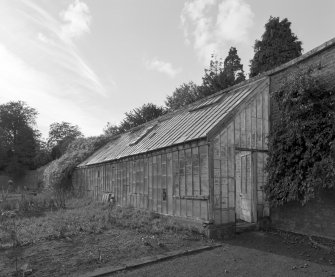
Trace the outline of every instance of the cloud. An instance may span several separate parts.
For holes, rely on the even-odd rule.
[[[249,5],[243,0],[222,0],[218,1],[214,0],[194,0],[192,1],[187,1],[185,4],[181,14],[181,23],[184,33],[186,43],[192,44],[200,60],[206,63],[210,59],[211,54],[220,52],[220,49],[232,46],[227,43],[248,43],[248,30],[253,24],[253,19],[254,15]]]
[[[217,37],[218,37],[224,40],[228,40],[236,42],[247,42],[247,36],[248,38],[247,30],[252,26],[253,22],[253,14],[249,5],[245,3],[241,0],[228,0],[222,2],[219,6],[219,10],[217,18],[216,27]]]
[[[106,95],[105,90],[98,77],[80,54],[74,39],[90,32],[90,27],[91,17],[89,7],[83,2],[76,0],[71,4],[66,9],[59,13],[59,18],[53,16],[46,10],[39,6],[33,0],[23,0],[26,8],[21,8],[21,14],[23,14],[30,28],[38,29],[36,41],[30,41],[33,47],[43,52],[48,58],[49,62],[56,65],[55,71],[58,67],[60,70],[59,75],[64,75],[65,71],[71,71],[69,72],[81,78],[72,78],[72,82],[76,81],[80,86],[84,86],[92,92]]]
[[[65,23],[61,28],[62,35],[65,39],[69,39],[79,37],[83,34],[90,32],[90,26],[91,16],[89,8],[85,3],[78,1],[80,0],[75,0],[75,2],[69,5],[67,9],[59,14],[61,18]]]
[[[174,68],[171,63],[159,60],[157,58],[153,58],[155,59],[145,61],[145,67],[149,70],[154,70],[167,75],[173,78],[174,77],[183,70],[180,69],[182,68]]]
[[[49,41],[47,37],[43,34],[42,33],[38,33],[37,37],[38,39],[39,40],[44,43],[48,43]]]
[[[37,120],[37,123],[45,135],[48,129],[49,123],[56,121],[56,118],[66,120],[73,118],[73,114],[77,114],[76,122],[80,122],[82,116],[79,108],[70,101],[63,101],[63,99],[57,97],[57,92],[62,89],[55,81],[46,74],[37,70],[30,66],[6,47],[0,43],[0,58],[2,62],[0,64],[0,90],[2,92],[0,95],[0,103],[4,103],[10,101],[24,101],[30,106],[36,109],[40,115]]]
[[[55,5],[53,1],[21,0],[2,0],[0,4],[0,23],[5,28],[0,28],[0,103],[22,100],[39,112],[37,120],[38,128],[46,137],[50,123],[61,121],[67,121],[84,127],[83,132],[90,135],[97,134],[101,118],[95,118],[92,114],[102,114],[106,112],[98,106],[109,101],[109,97],[104,86],[79,49],[80,44],[79,37],[87,34],[90,22],[86,20],[87,26],[80,25],[77,18],[72,21],[68,19],[76,14],[89,14],[88,8],[83,8],[80,1],[74,1],[61,12],[62,8],[60,2]],[[72,24],[77,27],[68,27]]]

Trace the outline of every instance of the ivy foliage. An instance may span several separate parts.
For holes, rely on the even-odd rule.
[[[320,189],[326,189],[333,188],[335,183],[335,92],[325,88],[317,77],[313,77],[311,70],[304,70],[289,76],[280,89],[275,92],[273,96],[278,105],[279,111],[279,120],[275,122],[269,137],[269,156],[267,164],[268,178],[268,182],[265,187],[265,191],[270,202],[274,205],[282,205],[287,202],[292,201],[298,201],[303,205],[308,201],[316,196]]]

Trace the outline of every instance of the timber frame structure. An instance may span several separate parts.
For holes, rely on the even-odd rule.
[[[292,71],[307,67],[315,67],[315,73],[327,80],[335,80],[335,38],[309,52],[277,68],[191,104],[179,110],[169,113],[135,128],[121,135],[113,137],[108,143],[79,165],[74,172],[73,179],[74,187],[78,194],[91,196],[97,200],[112,199],[119,206],[129,206],[179,218],[191,223],[205,225],[209,236],[219,236],[224,227],[235,226],[236,222],[241,221],[256,223],[259,218],[269,215],[269,208],[265,200],[263,189],[267,177],[264,170],[267,152],[267,138],[272,123],[276,118],[276,105],[270,96],[271,92],[279,88],[281,83]]]

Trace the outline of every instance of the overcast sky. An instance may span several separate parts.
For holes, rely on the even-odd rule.
[[[335,1],[331,0],[201,0],[188,1],[174,0],[0,0],[0,104],[15,100],[22,100],[39,112],[37,126],[46,138],[50,123],[65,121],[78,125],[85,135],[100,135],[107,122],[116,124],[124,117],[124,113],[149,102],[162,106],[167,95],[171,94],[175,88],[184,82],[193,81],[200,85],[203,72],[213,52],[224,58],[232,45],[236,47],[244,65],[245,72],[249,72],[249,61],[253,55],[253,45],[255,40],[260,38],[264,30],[264,25],[271,15],[289,19],[292,23],[292,30],[303,43],[304,53],[335,36]]]

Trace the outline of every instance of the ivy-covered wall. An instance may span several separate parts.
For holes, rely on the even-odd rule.
[[[307,53],[308,57],[293,65],[281,71],[276,71],[270,74],[270,96],[272,92],[273,92],[278,90],[286,78],[291,75],[293,71],[299,71],[303,69],[310,68],[314,68],[313,75],[320,77],[323,81],[327,88],[335,88],[335,46],[333,42],[332,46],[328,47],[322,45],[312,50],[311,54]],[[271,112],[270,117],[270,121],[273,122],[278,119],[278,109],[275,102],[270,97]],[[295,61],[293,59],[292,63]]]
[[[320,193],[316,199],[309,200],[306,205],[302,207],[301,203],[294,201],[286,203],[282,206],[271,208],[271,215],[273,227],[289,231],[311,235],[315,235],[335,238],[335,191],[331,191],[327,190]],[[306,58],[301,60],[297,63],[292,62],[292,66],[280,71],[276,70],[270,74],[270,96],[271,98],[270,129],[278,119],[279,114],[277,105],[271,95],[280,88],[288,76],[292,75],[293,71],[301,71],[308,68],[313,69],[312,76],[317,77],[327,89],[335,89],[335,43],[332,41],[317,48],[308,53]]]

